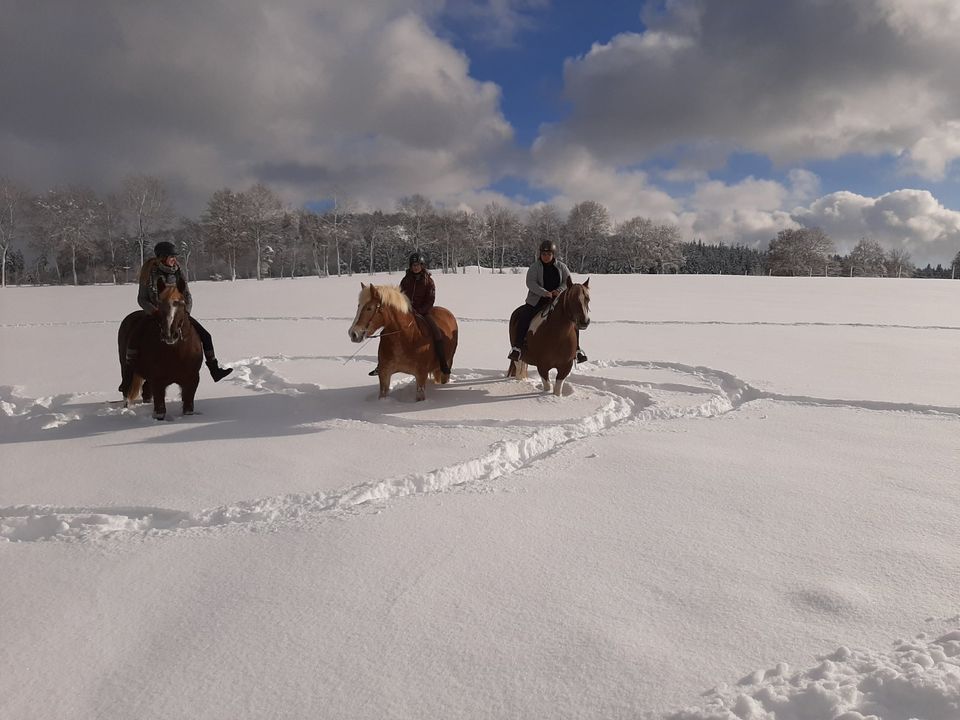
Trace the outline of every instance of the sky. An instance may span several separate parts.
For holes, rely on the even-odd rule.
[[[132,285],[8,287],[0,292],[0,717],[21,720],[109,718],[219,720],[328,718],[366,720],[550,718],[616,720],[955,720],[960,714],[960,497],[960,384],[956,380],[960,325],[957,281],[604,274],[590,278],[590,324],[579,337],[591,360],[574,368],[559,397],[542,391],[539,380],[506,380],[507,316],[526,297],[522,274],[435,273],[438,301],[459,319],[451,382],[428,385],[420,403],[409,375],[396,374],[384,400],[372,376],[380,341],[351,343],[360,277],[191,283],[195,310],[233,374],[215,385],[202,367],[194,415],[184,416],[176,388],[168,390],[166,422],[152,420],[150,405],[120,406],[116,327],[137,293]],[[400,275],[382,273],[362,280],[393,285]]]
[[[763,246],[783,228],[822,226],[845,253],[863,236],[910,251],[916,262],[949,262],[960,248],[960,46],[960,7],[952,0],[689,0],[577,2],[561,0],[314,0],[152,3],[147,0],[62,1],[52,4],[16,0],[0,28],[0,66],[19,70],[0,75],[0,173],[36,189],[80,181],[107,192],[130,173],[149,173],[167,179],[181,213],[199,214],[214,189],[268,183],[293,205],[315,202],[337,192],[364,208],[392,209],[399,198],[420,192],[443,207],[480,209],[493,200],[521,209],[550,202],[564,212],[583,199],[604,203],[615,223],[640,215],[679,225],[685,238]]]

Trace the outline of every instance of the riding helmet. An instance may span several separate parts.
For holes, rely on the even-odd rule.
[[[410,255],[408,263],[408,267],[412,267],[413,263],[419,263],[425,267],[426,265],[425,259],[423,255],[419,252],[415,252]]]
[[[543,240],[539,246],[539,252],[552,252],[556,257],[557,251],[557,246],[555,242],[551,240]]]
[[[154,248],[155,256],[159,258],[168,257],[173,257],[177,256],[177,252],[173,243],[168,241],[161,241],[156,244]]]

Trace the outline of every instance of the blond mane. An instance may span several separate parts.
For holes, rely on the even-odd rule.
[[[409,299],[400,289],[398,286],[380,285],[381,286],[367,285],[361,291],[359,302],[360,305],[366,304],[371,299],[374,288],[379,295],[384,305],[395,309],[404,313],[411,313],[412,311]]]

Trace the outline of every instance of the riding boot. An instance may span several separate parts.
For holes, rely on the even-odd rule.
[[[368,376],[377,376],[379,373],[379,365],[374,368],[374,369],[369,372],[368,371]]]
[[[512,361],[519,361],[521,354],[521,349],[515,346],[510,349],[511,350],[507,357]]]
[[[215,382],[218,382],[233,372],[233,368],[221,368],[216,358],[212,358],[207,360],[205,364],[208,368],[211,376]]]

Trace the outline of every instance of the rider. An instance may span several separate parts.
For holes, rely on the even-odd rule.
[[[132,382],[134,361],[139,353],[139,339],[146,316],[152,316],[157,312],[159,303],[159,291],[158,284],[161,280],[166,286],[177,286],[184,298],[189,318],[201,341],[206,363],[214,382],[218,382],[233,372],[233,368],[221,368],[216,358],[211,335],[190,313],[192,308],[192,297],[185,278],[178,264],[176,249],[172,242],[162,241],[154,246],[155,258],[147,259],[140,271],[139,280],[138,303],[147,315],[133,328],[126,352],[122,372],[122,380],[119,390],[125,394]]]
[[[526,285],[529,291],[524,305],[518,316],[514,335],[511,339],[512,347],[508,356],[510,360],[517,361],[521,358],[522,346],[533,317],[562,292],[570,275],[568,267],[562,262],[556,259],[557,251],[556,243],[550,240],[540,242],[538,259],[529,267],[526,277]],[[587,361],[587,357],[578,345],[576,361],[580,363]]]
[[[446,363],[443,347],[443,339],[441,333],[434,320],[429,314],[434,305],[436,291],[434,282],[426,266],[425,257],[419,252],[414,252],[409,256],[408,269],[400,284],[400,289],[409,299],[414,313],[425,320],[433,338],[442,373],[449,374],[450,370]],[[379,371],[379,365],[367,374],[374,377]]]

